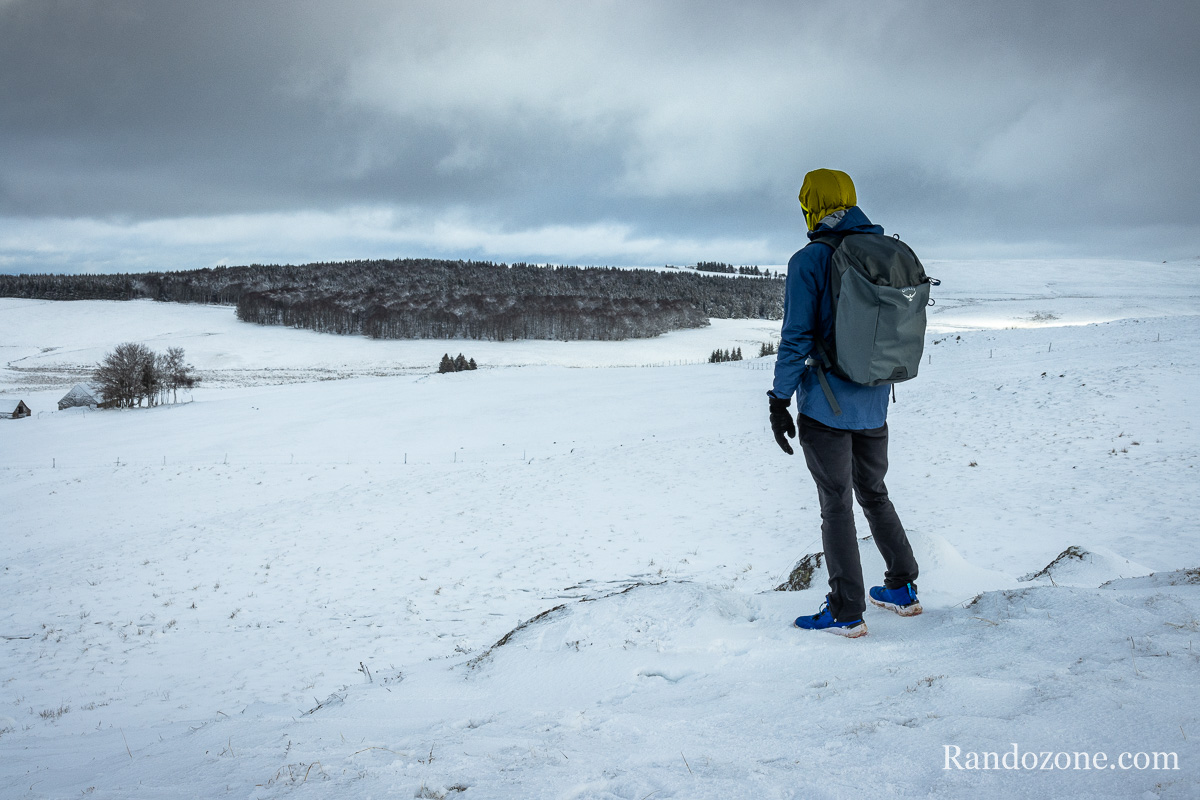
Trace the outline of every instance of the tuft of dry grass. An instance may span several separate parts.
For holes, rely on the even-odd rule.
[[[56,709],[45,709],[39,712],[39,716],[44,720],[50,721],[57,720],[70,711],[70,706],[65,705],[61,705]]]

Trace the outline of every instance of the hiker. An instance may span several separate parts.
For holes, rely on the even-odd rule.
[[[823,343],[834,343],[834,308],[829,274],[835,245],[841,247],[839,237],[884,232],[858,208],[854,184],[845,172],[820,168],[805,175],[799,197],[808,230],[810,242],[790,259],[787,272],[783,321],[772,390],[768,391],[770,420],[774,437],[785,454],[794,454],[788,438],[798,438],[819,495],[823,549],[829,577],[830,592],[817,614],[799,617],[794,624],[801,629],[824,630],[851,638],[866,635],[864,586],[853,513],[852,489],[869,523],[873,538],[886,563],[884,584],[870,589],[871,602],[907,617],[922,612],[915,589],[919,569],[905,532],[889,497],[883,480],[887,469],[887,411],[889,386],[856,384],[820,367]],[[789,410],[792,394],[797,394],[798,417],[794,426]]]

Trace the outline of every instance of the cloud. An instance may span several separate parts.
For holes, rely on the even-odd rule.
[[[229,219],[344,218],[348,207],[434,220],[467,219],[460,247],[571,261],[642,252],[635,243],[723,243],[746,251],[696,256],[742,261],[783,261],[803,240],[794,198],[804,171],[825,165],[850,171],[868,214],[925,248],[1027,248],[1027,253],[1141,255],[1147,245],[1170,255],[1195,249],[1200,168],[1192,138],[1200,125],[1195,46],[1200,10],[1192,3],[1155,3],[1131,13],[1126,3],[784,2],[435,2],[291,2],[172,4],[119,0],[102,4],[21,0],[0,7],[0,214],[20,218],[116,220],[129,233],[142,221],[211,218],[219,231]],[[328,237],[357,253],[376,240],[352,225],[364,239]],[[263,249],[296,252],[287,239],[263,239]],[[644,245],[650,264],[677,245]],[[1129,236],[1129,225],[1153,226],[1154,239]]]
[[[472,216],[463,208],[433,217],[417,209],[386,207],[358,207],[331,211],[247,214],[126,221],[67,218],[0,218],[0,271],[9,273],[55,271],[82,272],[138,272],[209,267],[224,264],[269,263],[300,263],[371,258],[435,257],[561,263],[560,253],[575,253],[583,263],[622,265],[691,264],[714,253],[751,254],[756,263],[766,264],[772,253],[764,240],[713,238],[701,239],[638,235],[630,226],[608,221],[579,226],[551,225],[512,230]]]

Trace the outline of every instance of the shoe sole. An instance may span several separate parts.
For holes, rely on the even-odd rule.
[[[826,628],[827,631],[843,637],[852,639],[866,636],[868,632],[867,626],[864,622],[863,624],[849,628]]]
[[[874,598],[869,598],[870,602],[874,605],[878,607],[890,610],[903,617],[909,617],[919,615],[924,611],[919,601],[905,606],[901,606],[896,604],[879,601]]]
[[[793,622],[793,627],[802,630],[815,630],[827,632],[846,638],[858,638],[868,635],[868,630],[866,624],[864,623],[851,627],[845,628],[832,627],[815,629],[807,628],[802,628]]]

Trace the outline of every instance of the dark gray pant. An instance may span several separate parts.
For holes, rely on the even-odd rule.
[[[903,527],[888,496],[884,480],[887,469],[887,425],[870,430],[846,430],[832,428],[801,414],[798,420],[798,435],[808,467],[817,486],[822,520],[822,540],[830,587],[829,606],[835,619],[841,621],[861,618],[866,602],[852,503],[852,489],[867,519],[876,545],[884,558],[886,567],[884,586],[898,588],[918,578],[918,567]]]

